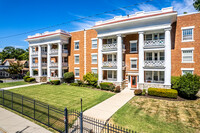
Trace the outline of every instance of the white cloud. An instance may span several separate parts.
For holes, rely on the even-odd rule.
[[[192,12],[196,12],[195,8],[193,6],[193,0],[184,0],[180,2],[180,1],[175,0],[175,1],[172,2],[172,6],[175,8],[173,9],[179,13],[177,14],[183,14],[184,12],[188,12],[188,13]]]
[[[150,4],[142,4],[137,7],[140,9],[140,10],[148,12],[148,11],[152,11],[159,10],[158,8]]]
[[[95,25],[95,21],[91,20],[92,21],[88,20],[84,20],[86,21],[78,22],[73,22],[72,24],[74,25],[75,29],[75,30],[79,30],[86,29],[90,28]]]

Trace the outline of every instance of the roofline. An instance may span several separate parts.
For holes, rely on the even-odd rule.
[[[154,16],[167,14],[172,13],[178,13],[175,11],[171,11],[169,12],[161,13],[149,15],[137,17],[125,19],[111,22],[106,23],[98,25],[93,26],[93,28],[95,28],[101,26],[115,23],[127,21],[137,19],[148,17],[150,17]]]
[[[200,13],[200,12],[190,12],[192,13],[182,14],[178,15],[178,17],[181,16],[191,15]]]
[[[71,36],[69,34],[65,33],[61,33],[63,32],[59,33],[55,33],[44,35],[33,37],[25,39],[25,40],[29,40],[43,37],[50,36],[58,34],[61,34]]]

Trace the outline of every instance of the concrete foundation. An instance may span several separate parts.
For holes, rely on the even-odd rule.
[[[155,83],[142,83],[144,84],[139,83],[138,85],[138,89],[147,89],[152,87],[153,88],[160,88],[171,89],[171,85],[167,85]]]

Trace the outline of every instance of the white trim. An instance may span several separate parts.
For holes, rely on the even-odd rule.
[[[80,64],[80,55],[78,54],[74,54],[74,64]],[[76,63],[75,60],[75,56],[78,56],[79,58],[79,63]]]
[[[74,73],[75,77],[80,77],[80,68],[78,67],[74,67]],[[75,68],[77,70],[79,70],[79,76],[76,76],[75,72]]]
[[[130,58],[130,70],[137,70],[138,65],[137,64],[137,60],[139,59],[135,58]],[[132,65],[131,62],[132,60],[136,60],[136,68],[132,68],[131,65]]]
[[[96,75],[98,73],[98,68],[96,67],[91,67],[91,73],[92,71],[93,70],[97,70],[97,71]]]
[[[132,41],[128,41],[131,43],[137,43],[137,40],[130,40]]]
[[[194,50],[194,47],[189,47],[191,48],[181,48],[181,51],[188,50]]]
[[[98,47],[98,38],[91,38],[91,49],[97,49]],[[92,40],[93,41],[96,40],[97,42],[97,47],[95,48],[93,48]]]
[[[137,53],[138,51],[137,40],[131,40],[130,42],[129,40],[130,46],[130,53]],[[131,43],[136,43],[136,51],[131,51]]]
[[[97,40],[99,38],[91,38],[91,40]]]
[[[181,27],[182,37],[182,42],[193,42],[194,40],[194,30],[195,26],[190,26],[186,27]],[[187,30],[188,29],[192,29],[192,39],[190,40],[183,40],[183,30]]]
[[[80,42],[80,40],[74,40],[74,44],[76,42]]]
[[[91,53],[91,55],[97,55],[97,53]]]
[[[179,16],[183,16],[195,14],[198,14],[200,12],[192,12],[190,13],[177,15],[179,18]]]
[[[80,42],[81,41],[77,40],[75,41],[74,42],[74,50],[79,50],[80,48]],[[78,42],[79,44],[79,49],[75,49],[75,43]]]
[[[194,52],[194,47],[190,47],[192,48],[181,48],[181,52],[182,56],[181,55],[182,59],[182,62],[180,63],[194,63],[194,55],[193,50]],[[192,51],[192,61],[183,61],[183,51]]]
[[[187,29],[194,29],[196,27],[194,26],[189,26],[187,27],[181,27],[182,30]]]
[[[87,31],[84,31],[84,76],[86,73],[86,67],[87,61],[86,57],[87,53],[86,55],[87,49],[87,43],[86,39],[87,41],[86,37],[87,33],[86,35]],[[80,43],[79,44],[80,46]]]
[[[181,68],[181,70],[193,70],[194,72],[194,68]]]
[[[91,64],[97,64],[98,62],[98,54],[96,53],[91,53]],[[95,63],[92,62],[92,56],[95,55],[97,56],[97,62]]]

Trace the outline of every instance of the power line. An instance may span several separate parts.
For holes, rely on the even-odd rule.
[[[68,21],[58,24],[45,27],[29,31],[17,34],[10,35],[8,36],[0,37],[0,39],[3,39],[12,37],[26,34],[32,33],[34,32],[43,30],[51,28],[56,27],[70,23],[76,21],[78,21],[89,18],[96,16],[98,16],[109,13],[125,9],[126,8],[127,8],[138,5],[147,3],[152,1],[154,0],[146,0],[146,1],[134,4],[127,6],[126,6],[119,8],[108,11],[107,11],[100,13],[99,13],[92,15],[84,17],[80,17],[80,18]]]

